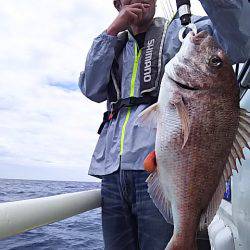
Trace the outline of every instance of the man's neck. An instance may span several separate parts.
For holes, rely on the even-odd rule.
[[[131,29],[133,33],[133,35],[135,35],[146,32],[150,26],[153,21],[152,19],[151,21],[142,25],[131,25]]]

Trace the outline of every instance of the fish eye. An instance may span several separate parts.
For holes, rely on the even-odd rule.
[[[208,61],[209,66],[216,68],[221,68],[223,66],[223,62],[221,58],[219,56],[215,55],[214,55],[210,57],[209,62]]]

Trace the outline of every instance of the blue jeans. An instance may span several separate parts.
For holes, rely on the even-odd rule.
[[[171,238],[173,231],[173,225],[167,223],[152,201],[147,191],[147,184],[145,181],[148,176],[147,171],[134,170],[119,170],[114,173],[102,177],[102,186],[101,190],[102,198],[102,221],[105,250],[163,250]],[[210,247],[207,235],[205,235],[204,240],[201,239],[197,242],[199,247],[199,241],[202,245],[201,250],[210,249]]]

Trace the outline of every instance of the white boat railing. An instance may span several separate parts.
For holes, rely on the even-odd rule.
[[[99,189],[95,189],[97,190],[93,190],[71,193],[58,195],[47,197],[25,200],[10,202],[0,203],[0,239],[15,235],[26,231],[58,221],[62,220],[87,211],[97,208],[101,206],[101,193]]]

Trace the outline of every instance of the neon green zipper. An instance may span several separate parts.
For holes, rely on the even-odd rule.
[[[142,50],[140,49],[138,53],[138,47],[136,43],[135,44],[134,49],[135,53],[135,57],[132,74],[130,89],[130,97],[134,96],[135,84],[137,74],[138,66],[141,55]],[[124,123],[122,127],[122,130],[120,144],[120,155],[122,155],[124,146],[124,141],[126,129],[126,126],[130,117],[131,111],[131,107],[128,107],[128,109]]]

